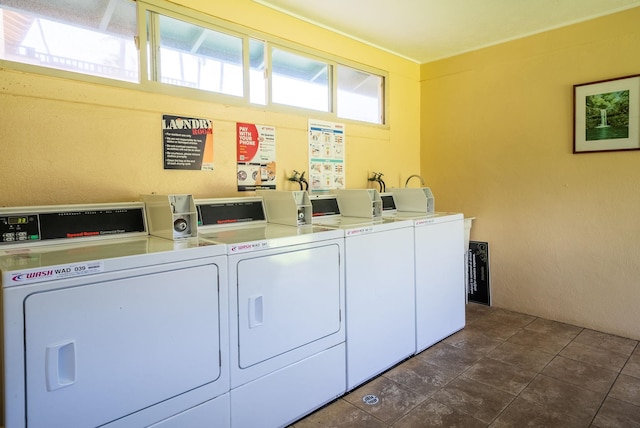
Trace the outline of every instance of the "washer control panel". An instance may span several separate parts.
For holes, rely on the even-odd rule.
[[[5,246],[55,240],[66,240],[78,238],[104,238],[108,236],[127,234],[147,234],[144,210],[142,206],[115,207],[101,206],[62,206],[40,207],[46,210],[29,212],[28,208],[16,209],[0,209],[0,245]]]
[[[39,239],[39,220],[38,215],[28,214],[16,215],[12,215],[0,216],[0,243],[5,243],[24,242]]]

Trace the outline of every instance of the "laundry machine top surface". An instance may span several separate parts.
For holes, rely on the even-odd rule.
[[[336,216],[338,217],[326,218],[318,218],[316,225],[328,227],[337,228],[345,231],[345,236],[349,236],[357,233],[361,233],[377,231],[390,230],[413,226],[412,220],[400,220],[387,217],[372,219],[360,217]]]
[[[297,226],[289,226],[280,224],[268,223],[266,218],[265,206],[261,197],[240,198],[195,200],[198,214],[199,234],[199,239],[217,243],[227,244],[227,254],[259,250],[340,238],[344,237],[344,232],[335,229],[309,224]]]
[[[262,224],[258,225],[245,225],[245,227],[234,227],[214,229],[200,232],[199,239],[218,243],[227,244],[227,254],[233,254],[243,252],[321,241],[331,239],[341,238],[345,235],[343,231],[332,228],[311,225],[294,227],[272,224]]]
[[[0,208],[0,263],[1,283],[4,288],[14,286],[113,271],[227,254],[225,246],[195,238],[172,240],[149,236],[147,232],[144,204],[140,203],[104,204],[26,207]]]
[[[397,220],[412,220],[415,226],[419,226],[425,224],[441,223],[463,219],[463,213],[447,212],[439,212],[429,213],[405,211],[398,211],[391,216],[385,217],[387,218]]]

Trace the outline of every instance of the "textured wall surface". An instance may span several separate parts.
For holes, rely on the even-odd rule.
[[[471,240],[488,241],[490,246],[493,303],[497,306],[639,339],[640,331],[640,151],[573,154],[573,85],[640,73],[640,57],[637,53],[640,42],[640,7],[627,11],[436,62],[422,65],[421,107],[422,135],[421,170],[435,194],[437,210],[456,210],[477,218],[471,232]]]

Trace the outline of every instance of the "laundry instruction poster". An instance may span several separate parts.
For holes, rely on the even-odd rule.
[[[275,127],[271,126],[242,123],[237,123],[237,173],[238,191],[249,191],[261,189],[276,189],[276,132]]]
[[[341,123],[336,123],[311,119],[309,119],[309,172],[310,191],[337,189],[345,188],[345,125]]]
[[[193,170],[213,170],[213,128],[212,121],[208,119],[166,115],[162,115],[163,148],[164,169]]]

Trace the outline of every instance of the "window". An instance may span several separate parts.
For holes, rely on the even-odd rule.
[[[149,47],[150,53],[158,51],[153,46],[159,47],[159,57],[151,64],[150,73],[153,77],[156,73],[156,69],[160,81],[164,83],[243,97],[243,71],[242,38],[216,31],[197,25],[162,15],[157,15],[150,13],[148,32],[158,34],[149,34],[149,40],[158,40],[155,45]]]
[[[292,106],[328,112],[330,107],[329,100],[329,84],[330,66],[326,63],[280,49],[272,48],[271,66],[272,70],[271,79],[272,102]]]
[[[136,9],[135,2],[130,0],[114,0],[108,1],[98,0],[74,2],[71,8],[68,2],[45,0],[0,0],[0,59],[132,82],[139,82],[138,54],[135,43],[136,29]]]
[[[383,77],[342,65],[338,65],[337,70],[337,117],[376,123],[380,124],[383,123],[383,95],[384,81]]]
[[[214,93],[224,103],[260,106],[287,106],[324,113],[328,119],[347,119],[384,125],[385,77],[382,72],[361,69],[345,63],[339,58],[327,58],[322,54],[248,30],[240,26],[161,0],[0,0],[0,60],[26,65],[17,67],[49,74],[48,68],[76,73],[73,78],[96,81],[86,75],[138,84],[146,90],[174,94],[179,92],[175,87],[192,89],[179,91],[180,95],[209,100]],[[146,26],[138,29],[138,22],[146,22]],[[138,46],[138,39],[147,46]]]
[[[267,87],[266,68],[265,42],[259,40],[251,39],[249,41],[249,78],[250,82],[249,84],[250,102],[254,104],[265,105],[267,104]]]

